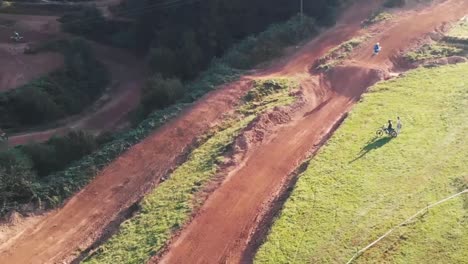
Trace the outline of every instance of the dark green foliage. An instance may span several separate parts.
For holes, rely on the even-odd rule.
[[[76,34],[85,35],[85,36],[89,35],[102,31],[106,21],[102,14],[97,8],[93,7],[86,7],[81,10],[65,15],[58,20],[62,23],[62,29],[65,31]]]
[[[255,87],[248,92],[244,99],[244,101],[249,102],[256,102],[260,101],[266,96],[274,93],[280,90],[287,89],[288,87],[283,84],[278,82],[274,80],[267,80],[267,81],[259,83],[256,84]]]
[[[46,176],[64,169],[73,162],[96,151],[98,147],[110,141],[113,137],[109,135],[104,135],[96,137],[81,131],[74,131],[63,137],[54,137],[44,143],[36,143],[20,146],[15,148],[0,152],[0,214],[4,213],[9,209],[21,204],[28,203],[33,201],[37,202],[48,199],[44,194],[44,180]]]
[[[64,70],[59,70],[50,74],[22,87],[0,94],[0,126],[5,129],[12,131],[22,128],[39,125],[62,118],[68,115],[79,113],[85,107],[94,101],[103,91],[108,81],[108,75],[103,65],[96,60],[89,46],[82,40],[77,39],[66,43],[57,44],[54,48],[61,48],[65,56],[65,62],[66,66]]]
[[[20,148],[32,161],[34,165],[33,167],[39,177],[43,177],[49,175],[49,174],[63,169],[73,161],[77,160],[91,153],[97,149],[98,145],[97,139],[93,136],[81,131],[76,132],[71,132],[64,137],[53,137],[45,143],[37,143],[24,146]]]
[[[406,1],[404,0],[387,0],[384,4],[384,6],[389,8],[400,7],[404,6]]]
[[[11,150],[6,152],[0,152],[0,213],[4,213],[7,205],[26,203],[32,200],[35,195],[35,186],[33,183],[36,177],[32,170],[32,165],[28,157],[19,151],[15,150]]]
[[[179,99],[183,97],[185,90],[183,85],[180,80],[176,79],[165,79],[160,75],[156,75],[149,79],[147,83],[143,89],[143,94],[141,103],[139,113],[145,117],[155,109],[162,109],[171,105],[175,103]]]
[[[225,62],[232,67],[240,69],[249,69],[260,63],[264,62],[276,56],[280,55],[283,48],[292,45],[296,44],[301,41],[312,36],[318,31],[314,20],[308,17],[304,17],[302,21],[299,15],[295,17],[282,24],[274,24],[265,31],[256,36],[251,36],[244,41],[227,52],[224,58]]]
[[[115,21],[106,21],[98,9],[91,8],[62,17],[63,29],[69,32],[81,35],[118,46],[133,49],[139,53],[148,55],[151,68],[155,73],[159,73],[166,77],[176,77],[182,80],[192,80],[212,62],[213,58],[220,57],[234,44],[249,35],[259,33],[271,24],[285,21],[299,12],[299,1],[277,0],[270,1],[266,5],[264,0],[213,0],[186,2],[179,4],[167,4],[167,0],[126,0],[113,10],[116,15],[134,19],[135,23],[123,23],[119,24]],[[328,25],[334,23],[338,8],[351,1],[347,0],[318,0],[304,2],[304,13],[322,25]],[[257,61],[270,56],[278,51],[277,39],[265,39],[265,43],[259,43],[251,53],[256,53],[258,57],[250,60]],[[283,33],[279,41],[290,42],[299,37],[300,32],[291,31]],[[244,66],[253,62],[245,62],[242,53],[238,59],[237,64]]]
[[[135,41],[135,33],[132,27],[133,23],[124,21],[110,20],[106,20],[101,11],[97,8],[93,6],[87,6],[77,11],[68,13],[60,18],[59,21],[62,22],[62,30],[68,32],[86,37],[98,41],[120,47],[134,49],[136,44]]]

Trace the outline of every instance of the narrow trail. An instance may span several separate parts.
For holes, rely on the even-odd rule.
[[[253,256],[244,257],[251,235],[258,229],[262,228],[258,223],[264,212],[271,206],[270,202],[289,179],[289,175],[311,154],[311,150],[317,150],[326,136],[330,134],[341,119],[359,99],[362,93],[370,86],[384,77],[386,73],[396,66],[392,63],[397,59],[399,52],[410,46],[443,23],[457,20],[462,17],[468,8],[468,0],[450,0],[416,13],[410,13],[406,16],[399,18],[396,24],[387,29],[383,29],[369,43],[356,51],[349,62],[334,69],[325,76],[311,76],[310,78],[323,78],[320,86],[312,89],[325,89],[328,96],[324,97],[321,106],[311,105],[306,107],[296,116],[295,121],[282,129],[268,142],[252,151],[242,167],[235,170],[227,179],[209,198],[193,220],[170,246],[167,254],[160,259],[155,257],[149,263],[250,263]],[[278,71],[267,72],[268,76],[305,75],[301,55],[280,67]],[[348,31],[339,25],[318,39],[314,46],[321,48],[321,44],[332,43],[334,38],[339,38]],[[384,51],[374,58],[371,53],[372,44],[378,41],[384,44]],[[320,48],[316,52],[307,53],[305,61],[309,64],[320,54]],[[352,30],[363,17],[356,17],[354,23],[347,21],[345,28]]]
[[[163,259],[162,263],[210,263],[239,262],[246,247],[250,233],[257,227],[256,222],[264,207],[281,186],[288,180],[288,176],[309,154],[314,145],[319,145],[321,141],[351,108],[368,86],[379,80],[380,72],[372,68],[378,66],[387,69],[392,65],[391,58],[425,32],[431,31],[441,22],[455,18],[468,4],[466,0],[448,0],[447,4],[431,8],[427,17],[416,16],[406,21],[407,32],[400,32],[387,47],[387,51],[378,58],[367,57],[356,60],[355,65],[339,67],[328,76],[310,76],[308,69],[313,60],[360,31],[359,22],[366,18],[375,6],[371,4],[356,6],[347,13],[338,25],[307,45],[292,56],[254,78],[263,78],[270,76],[298,76],[304,80],[303,85],[316,94],[324,94],[323,98],[318,98],[298,112],[293,122],[282,128],[272,138],[249,153],[245,165],[235,171],[210,197],[192,223],[184,230]],[[147,192],[156,186],[160,178],[177,166],[197,138],[203,135],[213,126],[223,120],[224,114],[234,109],[237,102],[252,87],[248,78],[224,86],[202,98],[192,107],[129,150],[100,173],[92,182],[60,208],[49,214],[40,221],[0,246],[0,263],[68,263],[72,261],[80,249],[85,249],[101,236],[112,221],[119,221],[120,214],[142,198]],[[321,86],[316,86],[312,80],[321,79]],[[410,23],[420,24],[413,27]],[[364,0],[369,3],[376,1]]]

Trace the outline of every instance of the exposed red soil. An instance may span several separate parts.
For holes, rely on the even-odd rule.
[[[271,205],[271,201],[277,194],[300,163],[321,145],[321,140],[329,134],[344,114],[346,114],[367,88],[378,80],[386,77],[386,73],[394,67],[393,62],[398,56],[400,51],[411,45],[426,34],[434,30],[444,22],[452,21],[462,17],[468,8],[468,1],[452,0],[398,19],[398,23],[389,28],[385,29],[371,41],[353,54],[353,62],[336,68],[323,78],[319,89],[325,89],[327,94],[321,104],[306,106],[293,122],[279,131],[270,141],[260,146],[251,153],[241,168],[237,168],[227,179],[208,199],[198,214],[169,248],[168,253],[158,262],[163,263],[230,263],[249,262],[252,260],[243,258],[252,233],[259,228],[258,223],[263,214]],[[290,75],[299,74],[303,64],[299,63],[292,66],[288,65],[277,74],[282,75],[286,74]],[[325,34],[318,42],[333,42],[329,38],[340,38],[339,33],[346,32],[339,25],[334,33]],[[383,52],[376,57],[372,57],[372,46],[377,40],[384,44]],[[317,58],[319,54],[309,51],[308,56]],[[352,28],[357,25],[348,23],[345,28]],[[157,262],[156,258],[149,263]],[[301,62],[300,57],[296,61]],[[309,64],[314,60],[308,60]]]
[[[341,23],[301,49],[294,55],[256,77],[275,76],[296,76],[301,78],[305,90],[317,95],[292,116],[291,121],[279,129],[261,144],[250,150],[243,165],[235,170],[208,199],[198,214],[169,249],[168,254],[163,258],[162,263],[239,263],[252,232],[257,228],[258,218],[269,207],[269,203],[287,181],[290,175],[304,159],[310,155],[311,150],[320,146],[322,140],[350,109],[367,87],[382,78],[384,73],[393,66],[392,59],[397,56],[398,52],[443,22],[458,18],[468,7],[468,0],[449,0],[445,3],[403,19],[395,26],[384,30],[376,37],[384,46],[384,52],[377,57],[371,57],[371,44],[361,50],[364,55],[354,54],[355,63],[337,68],[326,76],[311,76],[308,71],[310,64],[329,49],[348,39],[360,30],[359,22],[365,18],[374,7],[371,3],[350,10]],[[53,212],[21,234],[0,246],[0,263],[55,263],[72,260],[79,249],[86,248],[105,232],[106,227],[123,212],[154,187],[161,178],[177,165],[196,139],[206,133],[212,126],[221,121],[226,113],[232,110],[238,101],[250,87],[250,81],[241,81],[223,87],[207,95],[192,107],[132,148],[102,171],[94,180],[61,208]],[[398,33],[389,38],[391,32]]]

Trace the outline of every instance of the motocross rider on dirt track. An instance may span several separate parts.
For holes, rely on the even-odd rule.
[[[374,47],[374,55],[377,55],[381,50],[381,48],[380,43],[376,43]]]

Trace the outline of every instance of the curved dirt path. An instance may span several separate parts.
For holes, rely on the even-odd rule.
[[[296,168],[311,154],[311,150],[316,151],[339,123],[341,119],[351,108],[365,90],[382,77],[382,73],[391,70],[394,66],[392,62],[397,58],[399,51],[404,49],[445,22],[455,20],[463,16],[468,9],[468,0],[451,0],[419,12],[411,12],[402,18],[398,18],[398,23],[387,29],[383,29],[373,40],[354,53],[353,61],[333,70],[322,79],[321,89],[326,89],[327,95],[319,106],[308,106],[297,114],[294,121],[282,129],[266,143],[252,151],[241,168],[237,168],[219,188],[211,195],[198,214],[169,248],[167,253],[161,260],[155,258],[149,263],[250,263],[255,253],[255,245],[249,245],[252,234],[263,227],[258,224],[273,200],[288,181]],[[333,33],[341,34],[359,26],[355,23],[348,24],[344,28],[339,26],[318,40],[319,43],[330,42],[342,36]],[[301,63],[296,64],[293,59],[278,75],[295,75],[300,73]],[[378,39],[384,46],[383,52],[376,57],[371,56],[372,46]],[[319,49],[303,57],[320,55]],[[301,55],[295,61],[301,61]]]
[[[63,135],[72,130],[85,130],[92,133],[98,133],[102,131],[111,130],[123,121],[127,117],[128,113],[137,107],[140,101],[141,89],[144,84],[146,74],[143,64],[136,58],[119,49],[109,47],[94,43],[92,44],[99,60],[106,66],[110,73],[111,82],[110,86],[99,100],[83,112],[76,116],[58,121],[63,124],[55,128],[11,135],[8,141],[9,146],[14,146],[28,143],[29,142],[40,142],[45,141],[55,135]]]
[[[93,47],[98,58],[108,69],[110,73],[111,83],[102,97],[80,114],[58,121],[56,127],[10,135],[7,145],[14,146],[34,142],[43,142],[55,135],[63,135],[75,129],[98,133],[99,132],[113,129],[123,121],[130,111],[136,108],[139,104],[141,90],[146,76],[144,64],[135,57],[120,49],[109,47],[89,41]],[[56,16],[15,15],[0,14],[0,20],[15,22],[7,27],[0,27],[0,57],[3,61],[0,65],[0,91],[11,89],[17,87],[63,66],[63,59],[61,54],[50,52],[28,55],[23,53],[27,43],[11,43],[10,36],[14,30],[19,31],[28,43],[42,42],[50,39],[68,35],[60,31],[60,27]]]
[[[172,121],[132,148],[102,171],[95,180],[76,195],[61,208],[49,214],[45,218],[0,246],[0,263],[51,263],[70,262],[78,251],[87,247],[103,234],[112,221],[119,221],[122,213],[156,185],[159,180],[178,164],[195,140],[223,118],[225,113],[231,110],[250,87],[247,79],[223,87],[207,95]],[[163,262],[170,263],[219,263],[223,261],[240,261],[247,242],[249,234],[256,226],[256,218],[262,210],[262,204],[266,203],[287,180],[288,176],[340,119],[343,113],[349,110],[362,92],[378,78],[378,73],[372,69],[354,66],[340,68],[332,72],[331,79],[323,79],[323,86],[315,86],[313,81],[306,82],[316,77],[305,77],[304,85],[310,82],[310,90],[325,91],[324,101],[319,101],[303,109],[291,124],[279,130],[276,136],[250,153],[244,166],[238,169],[210,197],[199,214],[173,246]],[[315,58],[353,35],[359,31],[359,21],[366,17],[371,8],[364,10],[358,8],[343,20],[343,25],[339,25],[306,46],[284,63],[272,68],[267,74],[307,76],[309,66]],[[435,15],[428,17],[436,25],[452,15],[442,11],[452,11],[456,3],[465,2],[460,0],[452,0],[450,5],[444,5],[434,11]],[[388,57],[397,53],[389,48],[388,52],[376,59],[376,65],[392,64]],[[392,42],[397,47],[403,47],[408,44],[398,39]],[[360,62],[369,64],[371,56]],[[425,31],[432,31],[432,23]],[[418,27],[407,34],[415,33]]]

